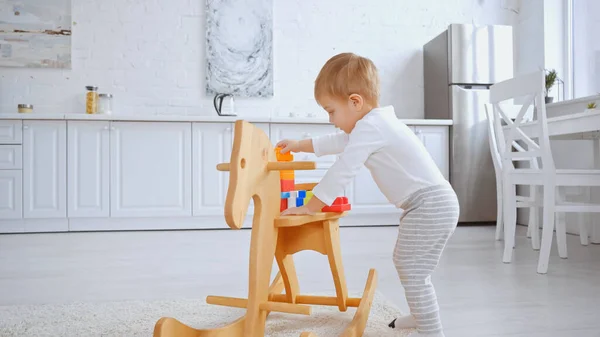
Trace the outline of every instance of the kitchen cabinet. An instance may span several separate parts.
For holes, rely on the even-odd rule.
[[[67,167],[66,121],[38,120],[25,120],[23,125],[23,218],[66,218],[67,214],[66,165]]]
[[[449,128],[446,126],[414,126],[414,131],[432,157],[446,179],[449,180]]]
[[[22,174],[21,170],[0,170],[0,219],[19,219],[23,217],[22,200],[23,202],[22,193]]]
[[[228,187],[229,173],[215,170],[218,163],[229,162],[232,146],[232,137],[233,123],[193,123],[192,127],[193,157],[193,201],[194,199],[193,212],[193,216],[208,215],[223,216],[223,209]]]
[[[23,125],[21,120],[0,120],[0,144],[21,144],[22,140],[22,125]]]
[[[0,170],[9,169],[22,169],[22,145],[0,145]]]
[[[112,217],[139,217],[192,216],[192,178],[191,123],[187,122],[112,122],[111,127],[110,150],[111,165],[110,176],[111,183],[110,204]]]
[[[156,119],[123,120],[109,116],[78,116],[74,118],[58,119],[54,116],[47,119],[0,119],[0,233],[80,230],[161,229],[192,229],[226,228],[223,211],[228,189],[229,173],[215,170],[218,163],[229,162],[233,143],[234,120],[204,121],[194,116],[189,119],[161,117]],[[378,188],[367,169],[363,167],[343,192],[352,205],[352,211],[340,221],[340,225],[382,225],[397,224],[401,211],[390,205]],[[337,132],[334,126],[322,123],[249,121],[264,131],[274,145],[283,138],[302,139]],[[448,125],[408,125],[418,136],[443,172],[448,172]],[[295,183],[319,182],[337,158],[337,154],[317,157],[313,154],[295,153],[293,158],[298,161],[316,161],[317,170],[295,171]],[[251,200],[243,227],[250,228],[254,211]]]
[[[70,218],[110,217],[110,198],[109,194],[110,188],[110,121],[68,121],[68,128],[68,215]]]

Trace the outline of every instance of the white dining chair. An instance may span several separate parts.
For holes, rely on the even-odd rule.
[[[504,223],[503,215],[505,202],[504,201],[503,184],[502,161],[494,128],[493,106],[489,103],[484,105],[487,118],[488,134],[488,138],[490,149],[490,153],[494,167],[496,180],[497,202],[497,209],[496,230],[495,239],[500,241],[503,237]],[[537,187],[532,185],[530,188],[529,196],[521,196],[516,194],[516,187],[514,190],[517,208],[529,208],[529,214],[527,236],[531,238],[531,243],[534,250],[540,250],[539,226],[538,217],[539,197],[537,197]],[[512,111],[507,113],[508,116],[516,115],[522,106],[517,105],[503,106],[505,111]],[[538,168],[538,162],[532,159],[529,167]],[[524,150],[515,140],[512,146],[518,150]]]
[[[533,185],[541,188],[540,199],[543,208],[541,244],[537,272],[543,274],[547,273],[555,226],[559,256],[567,258],[565,221],[555,221],[556,212],[562,216],[567,212],[600,212],[600,204],[565,202],[562,193],[557,194],[557,188],[569,186],[591,187],[600,185],[600,170],[556,169],[551,149],[545,105],[543,98],[545,75],[544,71],[540,70],[494,84],[490,90],[490,102],[493,106],[494,128],[502,163],[504,226],[504,238],[505,244],[503,261],[508,264],[512,259],[515,236],[517,203],[514,191],[517,185]],[[503,111],[502,102],[513,104],[516,100],[523,103],[518,115],[513,120]],[[515,161],[532,160],[539,161],[541,166],[530,168],[516,167]],[[524,120],[525,112],[533,105],[533,118],[529,121]],[[512,151],[515,142],[523,142],[526,146],[516,151]],[[524,123],[533,128],[531,134],[525,133],[522,128]]]

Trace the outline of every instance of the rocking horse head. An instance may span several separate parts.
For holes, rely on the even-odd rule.
[[[279,193],[278,182],[279,173],[268,171],[268,162],[277,160],[274,149],[268,137],[263,130],[243,120],[239,120],[235,123],[233,143],[230,162],[217,165],[217,169],[221,171],[229,171],[229,182],[224,211],[225,218],[228,225],[233,229],[241,228],[247,213],[251,197],[255,202],[255,211],[260,212],[266,200],[260,200],[268,196],[263,193],[267,192],[266,188],[274,189],[272,195]]]
[[[222,163],[217,165],[217,170],[230,172],[228,190],[224,210],[226,222],[233,229],[240,229],[245,219],[251,198],[254,200],[255,219],[262,217],[270,217],[275,218],[279,213],[281,190],[278,170],[311,170],[316,168],[316,164],[312,162],[278,162],[273,145],[263,130],[246,121],[238,120],[235,124],[233,144],[230,163]]]

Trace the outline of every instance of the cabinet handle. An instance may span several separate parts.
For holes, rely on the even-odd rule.
[[[110,127],[110,129],[114,131],[115,130],[117,129],[113,126],[114,127]]]
[[[108,126],[104,126],[103,129],[105,130],[109,130],[109,127]]]
[[[27,130],[25,129],[29,129],[29,126],[25,125],[24,124],[23,129]]]
[[[229,127],[225,129],[226,132],[230,132],[232,129]]]

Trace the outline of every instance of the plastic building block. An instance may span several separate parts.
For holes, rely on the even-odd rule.
[[[297,197],[300,198],[306,198],[306,191],[304,190],[298,190],[296,194]]]
[[[280,212],[282,212],[287,209],[288,209],[288,200],[287,198],[285,199],[281,199],[280,206]]]
[[[298,198],[300,197],[296,198],[296,207],[299,207],[304,205],[305,203],[305,199],[303,198]]]
[[[305,202],[307,202],[312,198],[313,194],[313,192],[311,191],[307,191],[306,194]]]
[[[290,192],[281,192],[281,198],[284,199],[290,198],[291,194],[290,196]]]
[[[337,197],[331,206],[327,206],[323,207],[321,211],[324,212],[342,212],[346,211],[351,210],[351,204],[348,204],[348,200],[347,197]]]
[[[295,187],[295,183],[294,180],[280,180],[281,190],[281,192],[286,192],[293,191]]]
[[[293,154],[290,152],[284,153],[286,154],[281,154],[281,149],[280,147],[276,147],[275,150],[277,161],[293,161]]]
[[[284,170],[280,171],[280,179],[283,180],[294,180],[295,178],[295,171],[291,170]]]

